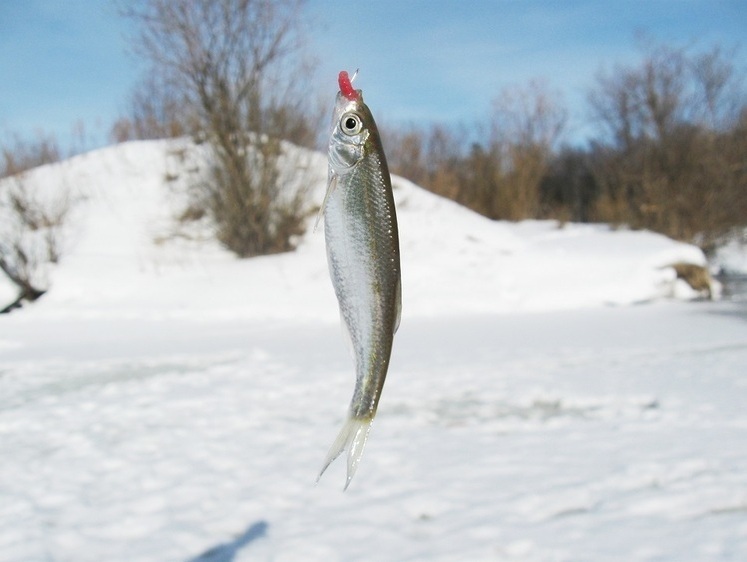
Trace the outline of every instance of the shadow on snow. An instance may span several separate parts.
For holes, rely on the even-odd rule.
[[[187,562],[232,562],[239,551],[253,541],[261,538],[265,536],[268,528],[268,523],[264,521],[258,521],[250,526],[240,535],[231,541],[212,548],[197,557],[189,559]]]

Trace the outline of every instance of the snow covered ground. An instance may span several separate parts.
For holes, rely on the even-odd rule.
[[[699,250],[646,232],[611,231],[605,227],[530,222],[513,225],[488,221],[400,179],[395,181],[402,241],[403,319],[379,413],[356,478],[344,494],[344,462],[338,460],[314,486],[321,463],[344,418],[353,385],[352,366],[341,337],[334,296],[328,279],[321,233],[306,235],[294,253],[237,261],[212,243],[165,239],[180,198],[163,180],[173,171],[178,142],[123,144],[36,171],[28,178],[45,190],[67,184],[81,200],[61,264],[49,273],[50,292],[34,305],[0,319],[0,561],[348,561],[352,560],[629,561],[747,560],[747,315],[743,303],[688,301],[695,296],[666,266],[676,261],[704,262]],[[309,156],[318,176],[317,201],[323,189],[324,157]]]

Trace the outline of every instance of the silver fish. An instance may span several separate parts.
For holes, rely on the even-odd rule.
[[[361,91],[353,88],[347,72],[343,71],[340,75],[329,145],[328,187],[320,214],[324,215],[326,248],[330,275],[338,301],[342,321],[351,341],[356,367],[356,382],[347,420],[330,449],[319,477],[344,450],[348,449],[346,490],[354,475],[361,457],[377,407],[388,370],[394,334],[399,326],[401,309],[401,281],[398,230],[390,176],[378,131],[371,112],[364,102]]]

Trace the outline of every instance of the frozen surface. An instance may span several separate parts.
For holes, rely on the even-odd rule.
[[[50,290],[38,303],[0,318],[0,562],[175,561],[191,562],[400,560],[405,561],[747,561],[747,317],[742,303],[683,302],[696,296],[675,280],[668,263],[704,260],[699,250],[646,232],[611,231],[605,227],[529,222],[514,225],[488,221],[397,178],[404,279],[403,319],[378,415],[355,480],[344,494],[344,461],[333,464],[317,486],[314,481],[328,447],[342,423],[353,386],[353,369],[339,332],[336,305],[327,274],[322,234],[307,234],[292,254],[238,261],[210,242],[166,237],[179,202],[178,186],[163,183],[173,166],[175,143],[133,143],[35,171],[41,190],[71,184],[84,202],[70,228],[63,262],[49,274]],[[314,197],[323,191],[324,157],[309,155],[320,176]]]
[[[312,482],[343,417],[353,381],[349,361],[339,342],[338,326],[330,323],[80,319],[0,324],[3,362],[0,371],[0,561],[192,560],[214,547],[225,555],[201,560],[689,560],[744,560],[747,556],[747,386],[747,324],[743,311],[728,304],[699,303],[525,314],[444,316],[405,322],[398,336],[390,376],[367,450],[351,488],[343,495],[344,463],[334,464],[316,487]]]

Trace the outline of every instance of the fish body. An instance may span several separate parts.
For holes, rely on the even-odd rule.
[[[329,182],[322,210],[324,217],[326,249],[330,275],[339,304],[341,319],[350,340],[356,367],[356,382],[347,420],[330,450],[320,475],[344,450],[348,450],[346,489],[357,468],[378,404],[388,370],[394,334],[399,326],[401,306],[401,279],[398,229],[390,175],[376,124],[359,90],[353,90],[346,72],[340,74],[340,91],[337,95],[329,144]]]

